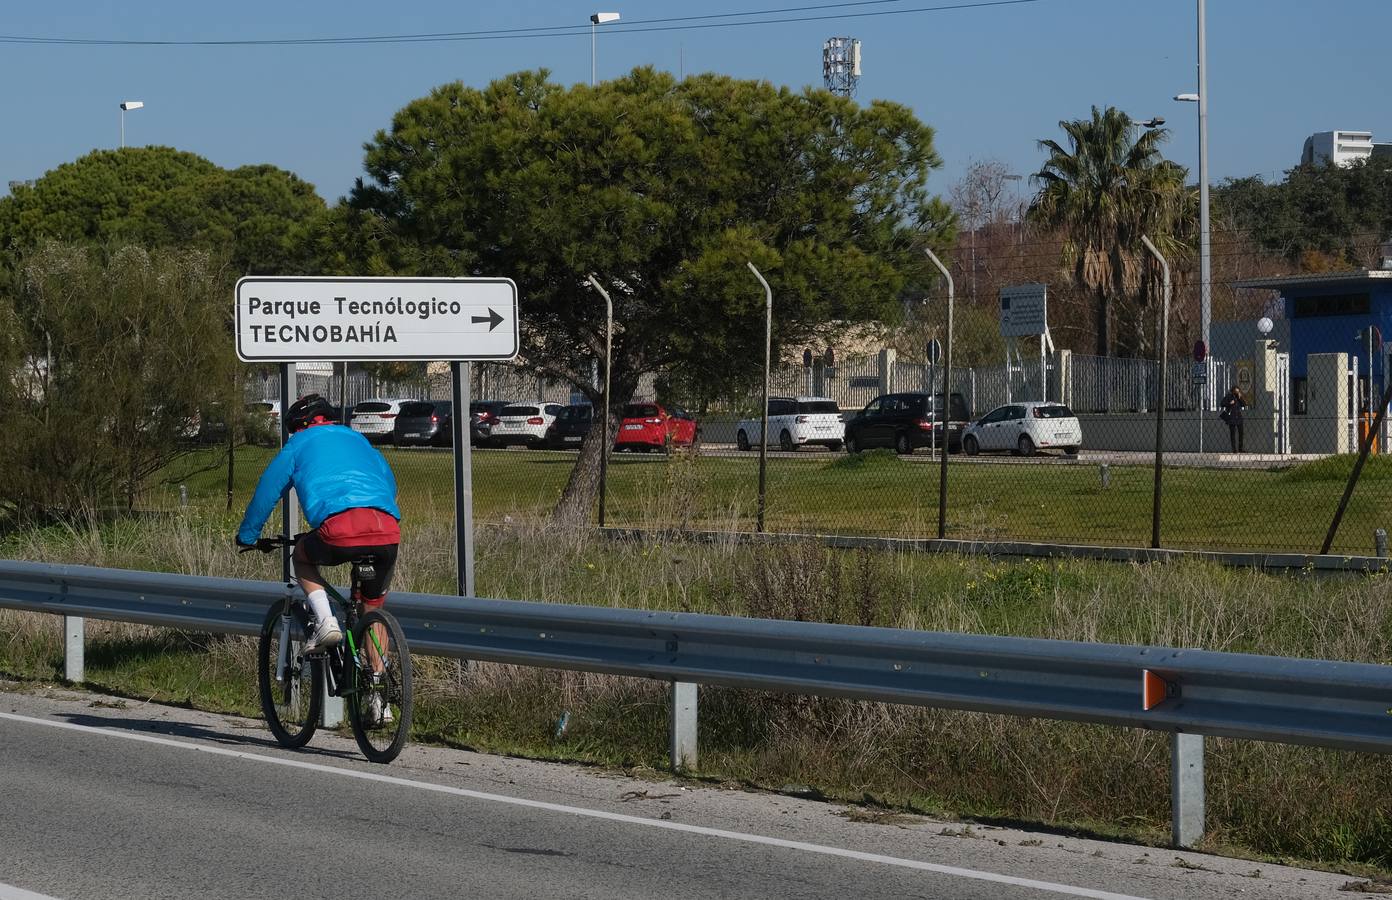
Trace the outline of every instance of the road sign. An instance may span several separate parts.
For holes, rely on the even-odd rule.
[[[417,360],[432,361],[504,360],[516,357],[519,347],[517,286],[507,278],[347,278],[245,277],[237,282],[235,296],[236,350],[243,361],[294,361],[317,360],[389,361]]]
[[[1207,348],[1204,341],[1200,340],[1195,342],[1193,349],[1193,359],[1196,363],[1200,363],[1204,361],[1207,355]]]
[[[941,359],[942,353],[942,344],[938,339],[934,338],[927,343],[927,362],[931,365],[937,365]]]
[[[1191,375],[1193,384],[1197,385],[1202,384],[1206,384],[1208,380],[1206,363],[1200,362],[1193,363]]]
[[[1040,283],[1005,286],[1000,289],[1000,332],[1003,337],[1020,337],[1046,334],[1047,329],[1047,285]]]

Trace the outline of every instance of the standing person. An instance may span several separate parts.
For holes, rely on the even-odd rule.
[[[263,473],[235,537],[239,547],[254,546],[269,515],[288,487],[294,486],[311,530],[296,543],[293,557],[295,574],[305,594],[313,620],[305,652],[328,649],[342,641],[342,631],[328,600],[319,566],[341,565],[366,554],[376,557],[376,575],[361,585],[363,605],[368,610],[384,603],[398,551],[400,514],[396,501],[397,485],[388,461],[357,432],[333,422],[335,410],[320,394],[308,394],[289,407],[286,420],[291,436]]]
[[[1244,445],[1243,411],[1247,405],[1238,386],[1234,385],[1221,402],[1222,411],[1219,416],[1228,424],[1232,452],[1237,453],[1245,452]]]

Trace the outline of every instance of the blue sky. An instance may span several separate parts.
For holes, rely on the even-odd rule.
[[[266,162],[295,171],[331,202],[346,192],[361,172],[362,146],[404,104],[446,81],[479,85],[518,69],[546,67],[564,84],[589,80],[589,13],[619,11],[625,21],[825,5],[826,0],[764,0],[694,4],[663,0],[541,0],[507,3],[240,0],[237,4],[158,0],[76,3],[13,2],[0,5],[0,36],[148,40],[317,38],[578,25],[577,33],[560,37],[372,45],[187,47],[0,43],[0,81],[7,93],[0,142],[0,192],[11,179],[32,179],[95,148],[118,145],[120,100],[143,100],[147,108],[126,114],[128,145],[163,144],[194,152],[226,167]],[[895,14],[764,25],[644,32],[601,26],[597,54],[600,79],[646,64],[675,72],[714,71],[795,86],[821,83],[820,54],[825,37],[848,34],[864,42],[864,74],[857,97],[903,102],[935,129],[944,165],[929,181],[943,195],[972,160],[995,158],[1025,175],[1039,168],[1038,138],[1056,137],[1058,120],[1085,116],[1092,104],[1118,106],[1137,118],[1163,115],[1174,134],[1166,155],[1197,170],[1196,105],[1173,102],[1174,93],[1196,90],[1194,0],[1043,0],[998,7],[905,13],[955,0],[887,0],[757,18],[891,12]],[[1387,98],[1386,39],[1392,20],[1390,0],[1210,0],[1208,16],[1211,178],[1257,174],[1272,179],[1296,162],[1307,134],[1336,128],[1371,129],[1376,140],[1392,140],[1392,107]]]

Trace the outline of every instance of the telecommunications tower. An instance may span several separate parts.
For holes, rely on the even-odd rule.
[[[823,70],[825,87],[833,93],[848,97],[854,97],[861,74],[861,40],[845,37],[831,37],[824,42],[823,53]]]

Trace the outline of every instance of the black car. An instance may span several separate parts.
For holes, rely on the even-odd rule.
[[[545,445],[550,449],[578,448],[593,426],[593,407],[589,404],[576,404],[565,407],[557,416],[547,432]]]
[[[398,446],[423,445],[452,446],[452,401],[407,401],[402,403],[393,425],[393,443]]]
[[[486,400],[470,402],[470,442],[472,446],[489,446],[492,429],[497,420],[499,412],[507,406],[512,405],[512,401],[500,400]]]
[[[939,391],[933,403],[926,392],[905,392],[879,396],[848,420],[845,427],[845,447],[851,453],[878,447],[893,448],[900,454],[912,454],[917,448],[942,445],[943,434],[942,417],[943,394]],[[962,431],[970,421],[970,411],[962,395],[954,391],[951,396],[946,432],[949,451],[960,451]]]

